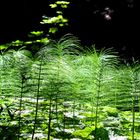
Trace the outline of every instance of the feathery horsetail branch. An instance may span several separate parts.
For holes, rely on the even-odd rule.
[[[106,81],[105,74],[106,76],[107,69],[115,68],[118,63],[117,55],[115,54],[111,48],[110,49],[102,50],[102,51],[98,53],[95,49],[94,47],[93,50],[94,48],[93,53],[93,58],[95,70],[95,81],[94,83],[96,87],[96,93],[95,97],[96,95],[95,112],[95,139],[97,139],[97,130],[98,122],[99,112],[99,108],[101,104],[101,96],[103,96],[103,91],[102,87],[103,85]]]

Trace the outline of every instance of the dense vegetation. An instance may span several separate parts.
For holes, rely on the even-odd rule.
[[[27,42],[18,43],[19,49],[6,49],[1,47],[0,62],[0,123],[0,138],[3,140],[17,140],[38,139],[42,140],[69,139],[85,140],[96,139],[107,140],[112,139],[115,137],[119,139],[127,137],[128,140],[139,140],[140,136],[140,104],[139,100],[140,80],[140,63],[134,60],[132,64],[124,63],[119,57],[117,53],[112,48],[97,50],[95,45],[88,50],[83,50],[77,37],[70,34],[66,34],[58,40],[43,41],[44,45],[43,45],[32,53],[28,48],[24,47]],[[12,48],[17,47],[17,43],[14,42]],[[33,46],[33,43],[27,45]]]
[[[28,35],[28,39],[23,41],[19,40],[14,41],[0,45],[0,140],[64,140],[118,140],[140,140],[140,94],[140,66],[139,61],[132,58],[131,63],[123,59],[117,51],[113,48],[107,48],[97,49],[96,44],[91,46],[82,46],[78,37],[69,33],[59,38],[55,38],[57,32],[62,29],[69,24],[69,20],[64,15],[64,11],[68,6],[71,3],[67,1],[56,1],[49,5],[54,14],[49,16],[44,15],[41,22],[47,30],[31,31]]]

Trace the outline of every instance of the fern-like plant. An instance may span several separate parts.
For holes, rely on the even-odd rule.
[[[51,40],[48,44],[41,48],[41,50],[37,52],[36,57],[43,65],[43,69],[41,70],[40,74],[44,80],[42,80],[43,85],[46,85],[46,87],[44,86],[40,87],[42,88],[42,94],[44,97],[49,99],[49,111],[48,131],[48,139],[50,139],[51,129],[51,122],[53,114],[52,113],[52,103],[55,103],[55,113],[58,126],[60,129],[58,119],[59,121],[58,112],[58,105],[60,105],[60,100],[64,102],[64,98],[67,98],[68,93],[70,93],[70,89],[69,91],[70,85],[71,69],[69,66],[69,60],[72,60],[72,56],[78,53],[77,48],[79,48],[80,44],[79,40],[77,38],[70,34],[67,34],[63,36],[63,37],[56,41],[55,40]],[[43,73],[44,75],[44,76],[42,75]]]
[[[21,90],[19,91],[20,93],[19,98],[18,96],[19,100],[19,107],[18,111],[19,109],[18,124],[18,139],[20,139],[20,135],[21,123],[21,117],[22,107],[23,105],[22,100],[26,93],[27,93],[26,84],[27,81],[29,77],[27,77],[27,74],[30,68],[32,60],[31,62],[31,58],[32,58],[31,52],[28,51],[23,48],[20,49],[16,51],[17,50],[10,50],[10,52],[11,52],[13,56],[14,66],[14,73],[18,75],[16,76],[19,77],[20,81],[16,81],[19,83],[17,84],[17,86],[20,86]],[[20,84],[22,85],[18,85],[19,84]]]
[[[5,104],[9,103],[8,104],[10,105],[6,105],[8,110],[8,114],[10,115],[11,121],[14,121],[15,118],[15,121],[17,117],[18,121],[18,126],[17,125],[14,127],[17,127],[16,129],[18,128],[18,131],[15,132],[15,135],[18,135],[18,140],[20,136],[20,133],[21,120],[22,102],[22,97],[24,85],[25,79],[25,65],[26,63],[26,68],[28,67],[27,64],[27,57],[29,61],[29,57],[26,55],[30,53],[29,52],[21,49],[21,50],[16,51],[14,50],[10,50],[5,53],[2,55],[1,56],[1,70],[2,74],[1,75],[2,77],[1,81],[1,85],[2,93],[4,93],[2,96],[6,97],[4,99],[6,103]],[[17,102],[14,102],[13,98],[17,99],[15,98],[19,99],[19,106],[18,108]],[[19,116],[16,115],[17,109],[19,113]],[[6,100],[12,100],[8,102]],[[9,98],[10,96],[11,98],[11,99]],[[4,83],[4,88],[3,86]],[[9,124],[10,126],[10,121]]]
[[[118,96],[119,105],[119,109],[123,110],[132,111],[132,114],[130,114],[130,118],[132,118],[132,120],[128,120],[132,125],[131,132],[132,130],[132,140],[136,139],[135,138],[135,124],[137,119],[135,115],[135,113],[139,111],[139,94],[140,90],[139,85],[140,87],[140,81],[139,77],[140,73],[140,66],[138,62],[136,61],[132,61],[134,62],[130,65],[131,64],[127,64],[123,67],[121,67],[120,73],[117,85],[118,85],[119,91]]]
[[[94,47],[92,52],[91,50],[91,58],[93,62],[93,69],[92,69],[94,72],[94,77],[93,81],[94,87],[95,88],[93,92],[92,98],[95,106],[95,140],[97,136],[96,130],[97,130],[99,115],[99,109],[103,103],[104,102],[103,97],[105,100],[106,93],[104,93],[104,86],[108,81],[108,79],[106,77],[107,75],[111,77],[110,69],[112,69],[112,70],[117,66],[118,62],[117,56],[115,52],[110,48],[108,49],[102,50],[99,52],[95,50],[95,48]]]

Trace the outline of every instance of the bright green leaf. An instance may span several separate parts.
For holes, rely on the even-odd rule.
[[[56,8],[57,6],[57,4],[50,4],[49,6],[52,8]]]
[[[53,34],[57,32],[58,30],[58,28],[54,27],[53,27],[49,29],[49,33],[53,33]]]
[[[57,1],[56,4],[65,5],[67,5],[71,3],[67,1],[66,1]]]

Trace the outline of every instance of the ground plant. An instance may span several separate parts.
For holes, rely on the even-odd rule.
[[[95,44],[86,50],[83,49],[78,38],[71,34],[67,34],[56,40],[50,39],[48,43],[45,44],[34,53],[27,49],[24,43],[18,49],[5,48],[1,49],[0,58],[0,140],[33,140],[37,139],[42,140],[54,140],[58,139],[63,140],[75,140],[73,139],[82,140],[112,140],[116,139],[119,140],[123,139],[132,140],[140,140],[140,104],[139,100],[140,96],[140,66],[139,62],[133,59],[133,63],[124,63],[119,57],[117,52],[115,52],[113,48],[105,48],[97,51]]]

